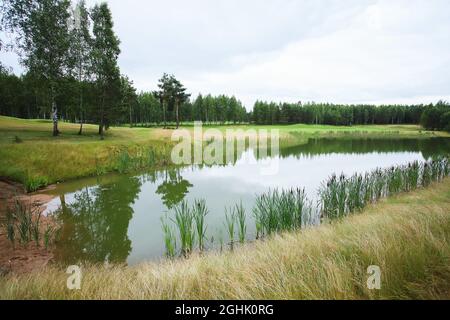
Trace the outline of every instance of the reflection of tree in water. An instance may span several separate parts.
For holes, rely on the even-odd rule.
[[[179,169],[174,169],[170,170],[166,170],[164,174],[164,182],[158,186],[156,193],[160,195],[165,206],[169,209],[173,208],[174,206],[178,204],[184,199],[188,192],[188,189],[193,186],[190,182],[184,179],[181,175]]]
[[[282,148],[280,151],[283,158],[291,156],[299,157],[304,156],[312,156],[331,153],[354,154],[364,154],[376,152],[379,153],[404,152],[421,152],[424,158],[429,158],[438,155],[444,155],[450,153],[450,139],[446,138],[365,138],[347,138],[323,138],[309,139],[308,143]]]
[[[131,243],[127,234],[129,223],[133,214],[132,206],[140,190],[141,183],[139,178],[122,176],[111,183],[91,189],[87,188],[75,195],[75,201],[71,204],[66,204],[63,196],[61,196],[61,209],[57,216],[63,227],[61,231],[61,239],[56,251],[56,259],[69,263],[75,263],[79,261],[102,262],[106,261],[120,263],[125,262],[131,250]]]

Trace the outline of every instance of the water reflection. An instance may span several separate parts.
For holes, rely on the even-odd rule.
[[[256,194],[264,192],[269,188],[305,187],[308,194],[312,199],[321,182],[334,172],[348,174],[370,170],[378,166],[386,166],[417,160],[422,160],[438,154],[448,154],[450,150],[450,139],[409,139],[311,139],[305,144],[282,148],[278,156],[280,160],[280,171],[276,176],[266,177],[260,175],[258,165],[251,165],[241,160],[243,156],[262,160],[257,150],[248,150],[232,164],[220,166],[197,166],[157,171],[139,175],[114,175],[103,177],[98,180],[94,178],[80,180],[60,185],[53,193],[57,197],[47,206],[51,209],[61,207],[55,214],[62,226],[61,239],[57,246],[55,256],[57,261],[73,264],[79,261],[127,263],[132,264],[161,257],[164,251],[163,235],[161,230],[160,217],[171,209],[185,199],[189,202],[201,198],[205,199],[210,212],[206,220],[208,227],[208,238],[214,238],[217,242],[224,234],[224,208],[242,201],[248,216],[248,233],[255,232],[252,222],[251,212]]]
[[[66,203],[65,195],[60,196],[61,209],[55,214],[62,226],[59,243],[55,255],[57,260],[69,263],[75,263],[79,261],[92,261],[99,262],[104,261],[118,263],[125,262],[131,251],[131,242],[128,236],[128,227],[134,212],[132,206],[140,190],[141,180],[136,177],[119,177],[112,183],[92,188],[86,188],[74,194],[71,203]]]
[[[169,209],[171,209],[182,201],[188,193],[188,189],[193,186],[190,182],[184,179],[181,175],[179,169],[172,170],[164,170],[164,179],[163,183],[158,186],[156,193],[160,195],[165,206]]]

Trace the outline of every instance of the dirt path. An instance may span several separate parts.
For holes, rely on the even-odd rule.
[[[0,178],[0,276],[9,272],[20,274],[26,273],[43,268],[53,259],[52,249],[46,250],[43,246],[37,247],[34,242],[30,242],[27,246],[23,246],[17,243],[15,249],[7,237],[5,228],[3,225],[6,216],[7,208],[14,204],[15,198],[32,204],[41,208],[40,210],[46,209],[42,205],[52,199],[51,196],[40,194],[26,194],[22,186],[19,184]],[[41,220],[45,221],[46,217],[42,217]]]

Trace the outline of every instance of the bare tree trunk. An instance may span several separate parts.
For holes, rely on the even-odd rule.
[[[58,121],[57,110],[57,106],[55,101],[53,85],[51,89],[52,101],[52,112],[53,130],[53,137],[58,136],[59,132],[58,127]]]
[[[179,102],[177,101],[175,101],[175,105],[176,119],[176,129],[180,128],[179,127]]]
[[[82,135],[83,123],[83,113],[82,109],[83,103],[83,97],[81,92],[80,99],[80,128],[78,134],[78,135]]]
[[[105,95],[104,91],[102,95],[101,108],[100,120],[99,129],[99,135],[101,136],[101,140],[105,139],[104,138],[104,105]]]
[[[166,110],[164,102],[164,99],[162,102],[163,111],[163,115],[164,129],[166,128]]]

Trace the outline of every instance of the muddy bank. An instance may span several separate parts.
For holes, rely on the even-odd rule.
[[[26,246],[16,243],[14,248],[11,242],[8,240],[5,227],[3,224],[5,222],[7,207],[11,208],[14,204],[16,199],[31,204],[41,211],[45,209],[44,204],[51,200],[52,196],[41,194],[26,194],[22,185],[8,180],[4,178],[0,178],[0,276],[9,273],[23,274],[44,268],[53,258],[52,248],[45,249],[42,245],[38,247],[34,242],[30,242]],[[46,216],[42,216],[40,220],[44,223],[51,223]]]

